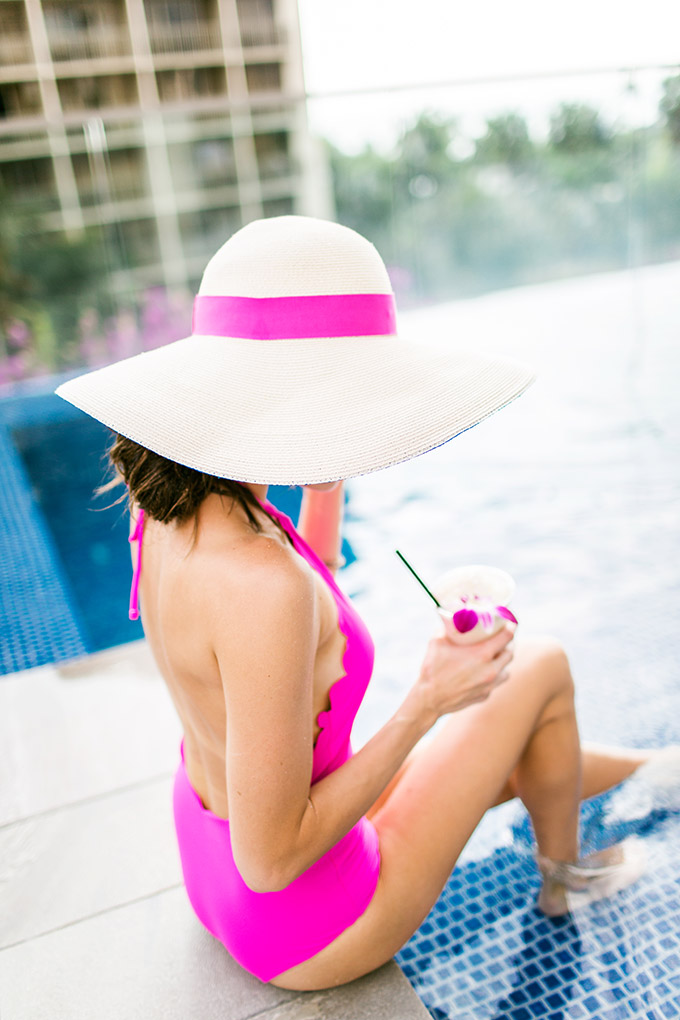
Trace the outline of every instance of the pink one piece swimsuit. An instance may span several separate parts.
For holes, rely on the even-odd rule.
[[[232,854],[229,822],[205,808],[187,776],[182,740],[180,760],[175,777],[173,799],[175,824],[186,891],[196,916],[242,966],[265,982],[318,953],[360,917],[373,897],[379,877],[380,859],[377,831],[365,817],[313,865],[283,890],[263,893],[253,892],[241,877]],[[342,676],[331,686],[330,709],[318,715],[319,734],[313,752],[312,785],[341,766],[351,757],[350,731],[373,670],[373,644],[365,625],[324,564],[296,531],[290,519],[268,503],[263,506],[278,520],[292,540],[295,549],[326,582],[337,605],[339,629],[346,637]],[[144,514],[140,509],[137,526],[129,541],[138,541],[137,561],[132,584],[130,616],[136,618]]]

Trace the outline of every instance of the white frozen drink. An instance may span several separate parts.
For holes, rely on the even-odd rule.
[[[516,587],[513,577],[499,568],[476,564],[455,568],[440,576],[431,588],[442,608],[437,610],[444,624],[447,637],[453,642],[459,644],[476,643],[494,635],[509,621],[518,623],[508,606]]]

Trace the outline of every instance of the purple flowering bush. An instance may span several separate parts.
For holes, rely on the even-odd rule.
[[[25,316],[10,318],[0,336],[0,386],[72,368],[96,368],[157,347],[189,335],[191,331],[192,298],[186,291],[170,291],[158,286],[149,288],[140,295],[137,306],[120,307],[115,314],[105,318],[93,307],[85,307],[79,317],[76,337],[58,338],[47,314],[33,311]]]

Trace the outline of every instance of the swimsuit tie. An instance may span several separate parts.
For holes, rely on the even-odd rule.
[[[144,522],[144,510],[140,509],[136,526],[129,538],[129,542],[137,541],[138,545],[137,550],[137,556],[135,568],[133,574],[130,597],[129,614],[130,621],[139,619],[138,594],[141,566],[142,539]]]

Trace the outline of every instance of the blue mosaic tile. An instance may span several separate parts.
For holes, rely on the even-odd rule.
[[[680,890],[680,815],[658,809],[637,820],[617,820],[606,813],[614,791],[583,803],[581,831],[590,833],[586,853],[634,834],[645,839],[649,867],[637,883],[606,900],[579,908],[569,917],[547,919],[534,907],[540,880],[532,857],[531,826],[520,802],[505,807],[511,839],[504,839],[501,846],[490,844],[486,858],[466,859],[465,852],[427,920],[396,958],[433,1017],[442,1020],[630,1020],[680,1018],[680,926],[677,921]],[[496,874],[495,897],[480,879],[483,874]],[[512,904],[510,913],[501,909],[504,893]],[[426,934],[434,929],[440,935],[436,943]]]
[[[0,423],[0,674],[6,674],[51,662],[74,658],[84,654],[86,648],[73,608],[72,598],[59,558],[42,515],[34,501],[30,482],[7,429]]]

